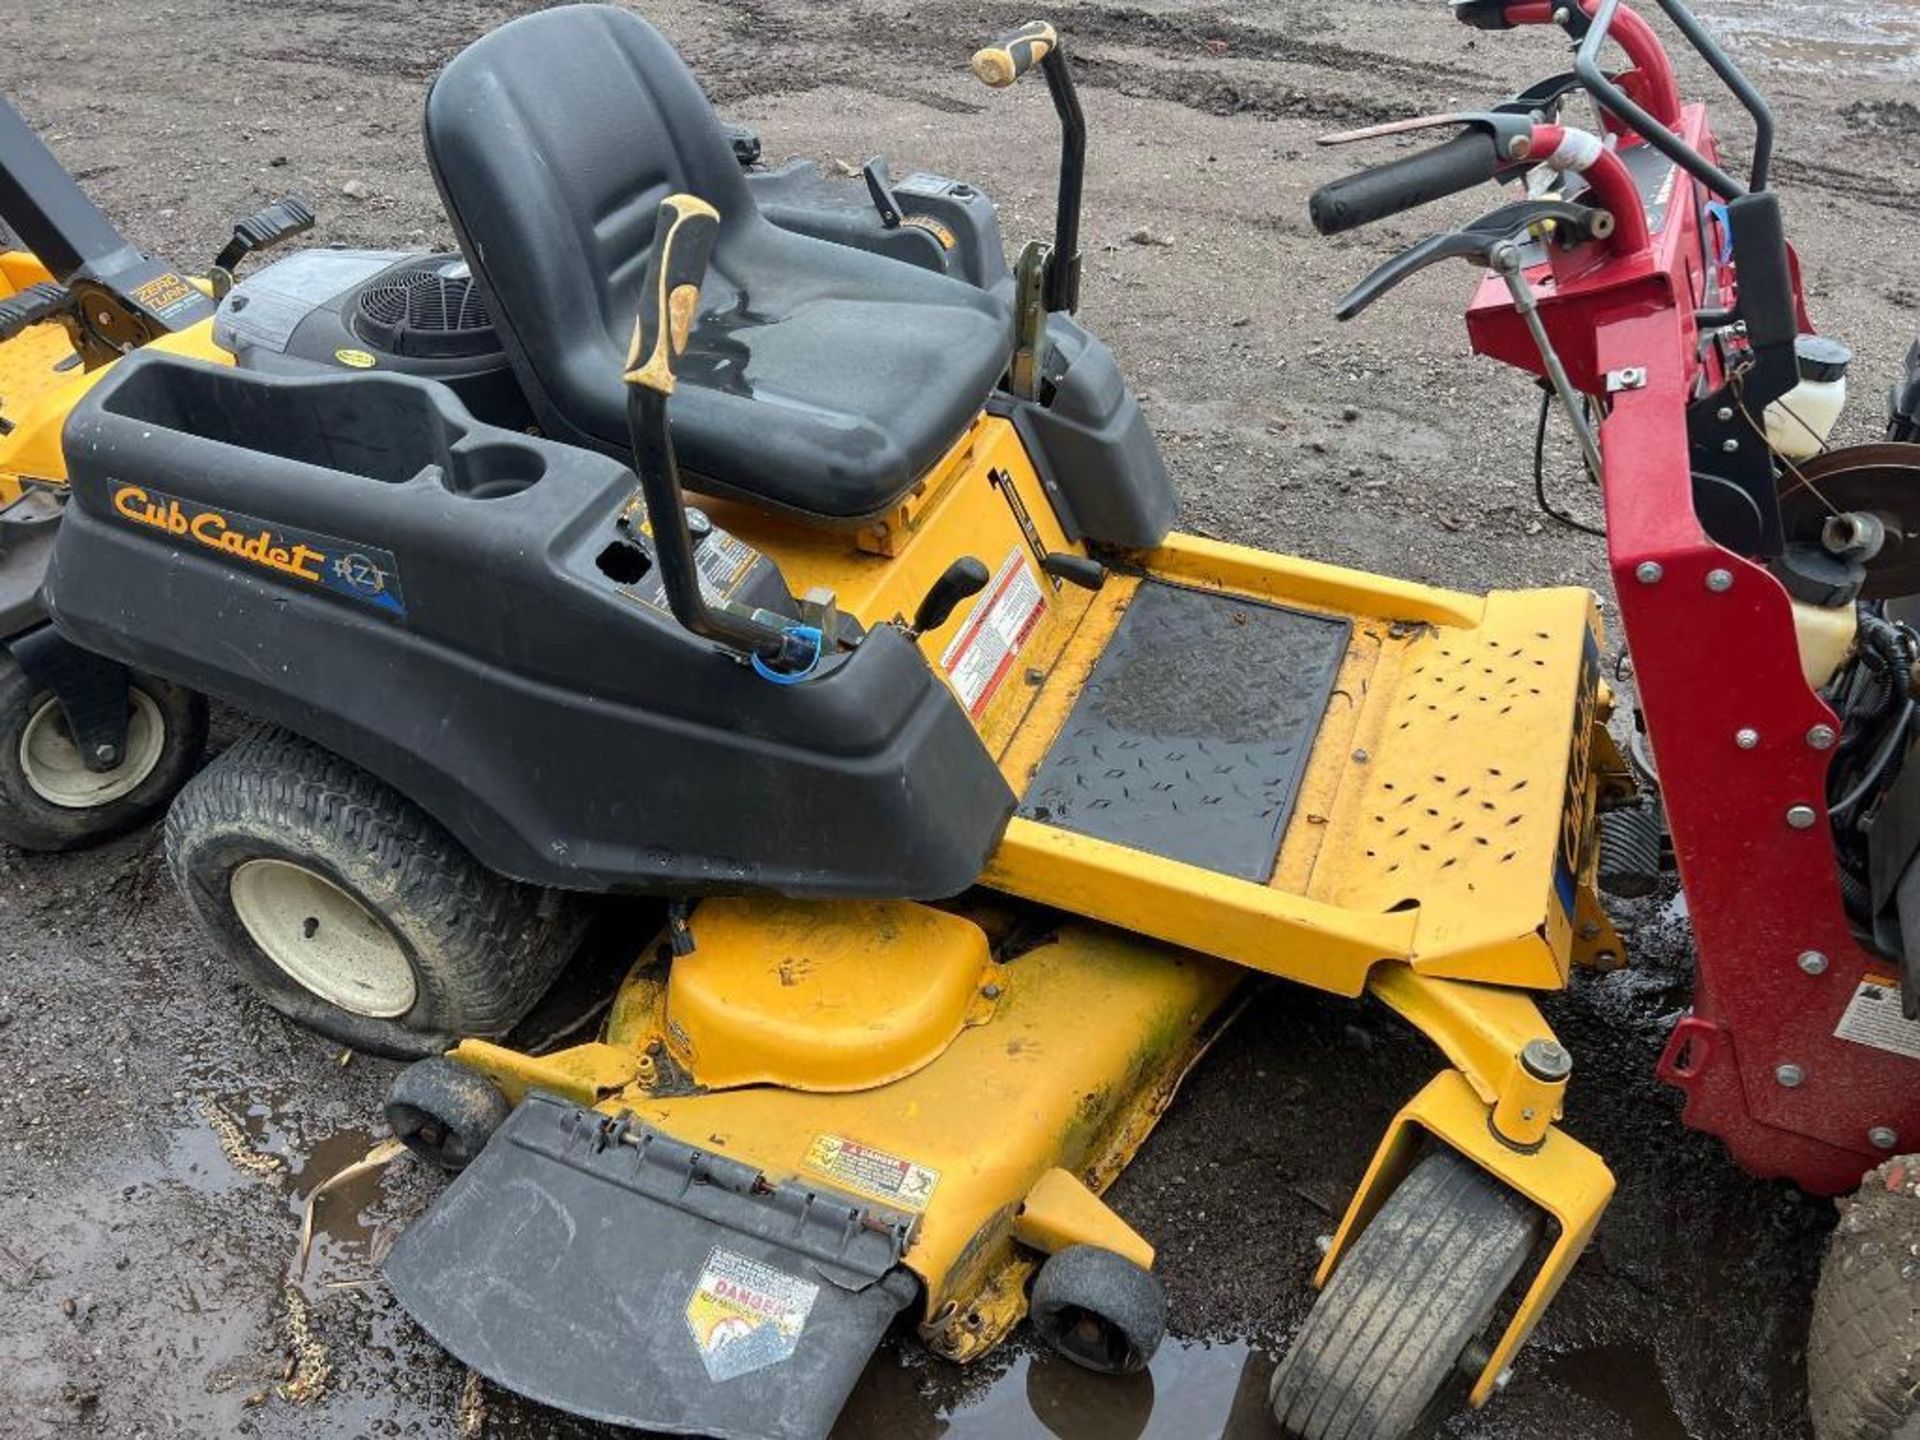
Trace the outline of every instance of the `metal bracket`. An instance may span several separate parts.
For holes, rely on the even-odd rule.
[[[1619,368],[1606,373],[1606,386],[1608,393],[1644,389],[1648,380],[1647,369],[1641,366]]]
[[[7,649],[29,678],[54,692],[87,770],[100,774],[119,766],[125,754],[130,700],[130,674],[125,666],[72,645],[47,624],[7,641]]]

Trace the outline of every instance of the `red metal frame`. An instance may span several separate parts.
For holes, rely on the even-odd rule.
[[[1868,1135],[1883,1126],[1909,1147],[1920,1142],[1920,1061],[1836,1038],[1834,1028],[1864,974],[1890,975],[1891,965],[1856,942],[1843,910],[1825,801],[1829,756],[1818,727],[1838,730],[1836,717],[1803,679],[1788,594],[1764,568],[1711,542],[1694,516],[1686,418],[1688,401],[1720,380],[1712,347],[1702,356],[1695,319],[1718,247],[1700,235],[1704,200],[1696,181],[1677,169],[1663,225],[1642,244],[1623,226],[1611,240],[1559,254],[1531,273],[1544,323],[1577,389],[1607,399],[1600,432],[1610,565],[1699,957],[1692,1013],[1675,1028],[1658,1073],[1686,1093],[1686,1123],[1721,1137],[1742,1167],[1822,1194],[1847,1190],[1886,1153]],[[1475,350],[1538,374],[1541,363],[1501,280],[1487,278],[1466,317]],[[1643,97],[1673,75],[1650,29],[1623,7],[1614,34],[1633,37]],[[1676,110],[1672,128],[1710,159],[1717,157],[1701,105]],[[1527,2],[1507,9],[1515,23],[1546,23],[1548,6]],[[1619,192],[1590,170],[1597,201],[1613,209]],[[1797,806],[1812,811],[1810,826],[1789,822]],[[1798,1084],[1780,1083],[1781,1066],[1798,1067]],[[1758,736],[1749,749],[1735,741],[1746,730]]]

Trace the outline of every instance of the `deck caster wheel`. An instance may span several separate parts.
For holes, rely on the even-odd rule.
[[[1920,1154],[1890,1160],[1866,1176],[1855,1195],[1843,1203],[1841,1218],[1830,1238],[1815,1296],[1807,1346],[1809,1407],[1816,1440],[1907,1440],[1920,1435],[1920,1283],[1910,1274],[1920,1235]]]
[[[1165,1336],[1166,1302],[1161,1284],[1149,1271],[1113,1251],[1090,1245],[1075,1245],[1055,1253],[1043,1263],[1033,1284],[1029,1315],[1036,1331],[1060,1355],[1086,1368],[1108,1374],[1132,1374],[1145,1368]]]
[[[189,906],[262,998],[289,1018],[357,1050],[408,1060],[446,1050],[461,1036],[500,1036],[525,1014],[564,966],[581,931],[582,907],[488,871],[411,801],[339,757],[286,731],[267,731],[242,740],[211,763],[175,800],[166,824],[167,861]]]
[[[509,1101],[493,1081],[469,1067],[440,1055],[415,1062],[402,1071],[391,1088],[384,1112],[395,1137],[416,1153],[445,1170],[457,1172],[475,1159],[510,1111]]]
[[[135,829],[156,817],[193,772],[205,749],[209,715],[204,697],[158,678],[136,673],[131,678],[126,742],[120,764],[102,772],[87,769],[56,696],[30,679],[16,662],[0,651],[0,840],[30,851],[61,852],[100,842]]]
[[[1274,1375],[1269,1394],[1276,1424],[1292,1440],[1402,1440],[1438,1423],[1464,1383],[1463,1356],[1478,1345],[1499,1303],[1543,1233],[1543,1214],[1481,1169],[1450,1151],[1435,1151],[1416,1164],[1344,1256]]]

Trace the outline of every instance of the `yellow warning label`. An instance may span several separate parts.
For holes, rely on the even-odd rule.
[[[794,1352],[820,1287],[754,1258],[717,1246],[710,1254],[684,1311],[700,1359],[714,1381],[723,1381],[787,1360]]]
[[[353,348],[340,348],[335,351],[335,360],[348,367],[361,369],[372,368],[376,365],[376,357],[371,353],[363,349]]]
[[[860,1193],[916,1212],[926,1209],[941,1176],[935,1169],[835,1135],[824,1134],[814,1137],[803,1161],[804,1168]]]

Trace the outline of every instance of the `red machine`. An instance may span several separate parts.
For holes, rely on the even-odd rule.
[[[1693,1011],[1677,1025],[1659,1065],[1662,1078],[1686,1091],[1686,1122],[1720,1136],[1743,1168],[1821,1193],[1843,1192],[1894,1151],[1920,1149],[1920,1036],[1912,960],[1920,951],[1920,766],[1903,766],[1915,718],[1912,688],[1920,638],[1899,619],[1902,599],[1920,590],[1906,534],[1920,531],[1920,445],[1890,443],[1830,450],[1820,420],[1845,350],[1813,337],[1768,172],[1773,123],[1762,98],[1679,0],[1657,3],[1752,116],[1757,142],[1743,178],[1725,169],[1703,105],[1681,102],[1672,66],[1651,25],[1617,0],[1454,0],[1457,18],[1482,29],[1557,23],[1578,44],[1574,68],[1485,113],[1441,117],[1330,138],[1337,142],[1437,123],[1464,127],[1447,143],[1333,183],[1314,197],[1315,224],[1332,234],[1491,179],[1519,180],[1526,195],[1461,231],[1433,237],[1385,263],[1339,303],[1345,319],[1413,271],[1452,256],[1489,268],[1466,317],[1474,349],[1539,376],[1566,408],[1604,493],[1608,551],[1631,661],[1643,799],[1618,789],[1603,824],[1615,876],[1643,880],[1671,841],[1699,954]],[[1598,106],[1601,136],[1561,124],[1562,103],[1584,93]],[[1612,76],[1600,64],[1611,39],[1632,67]]]

